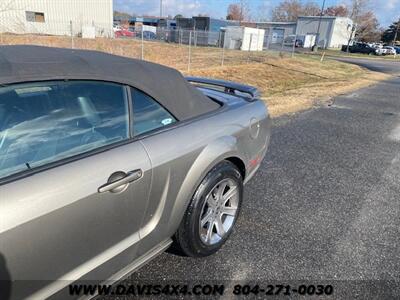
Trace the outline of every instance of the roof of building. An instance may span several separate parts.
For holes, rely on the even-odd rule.
[[[216,109],[219,105],[204,95],[185,80],[183,76],[177,70],[149,62],[117,56],[97,51],[79,50],[34,46],[17,45],[15,46],[0,46],[0,85],[37,81],[56,80],[96,80],[120,83],[132,86],[141,90],[154,98],[180,120],[188,119]]]
[[[270,21],[267,21],[263,22],[256,22],[256,24],[264,24],[279,25],[295,25],[298,23],[296,22],[282,22]]]
[[[347,19],[351,20],[351,19],[347,17],[333,16],[299,16],[298,19],[321,19],[319,18],[326,19]]]
[[[163,18],[151,16],[144,16],[140,17],[136,16],[128,17],[120,16],[116,16],[115,18],[114,16],[114,21],[127,21],[135,23],[135,22],[152,23],[157,23],[162,19],[166,19],[168,18]]]

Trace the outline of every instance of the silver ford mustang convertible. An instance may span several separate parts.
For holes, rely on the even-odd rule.
[[[173,243],[180,252],[187,256],[200,257],[215,253],[227,240],[238,217],[243,200],[243,185],[253,177],[266,153],[269,142],[271,124],[268,111],[255,88],[230,82],[200,78],[185,78],[176,70],[159,65],[98,52],[30,46],[1,46],[0,51],[0,270],[3,295],[16,299],[30,296],[37,299],[56,297],[72,282],[90,280],[119,280],[165,250]]]

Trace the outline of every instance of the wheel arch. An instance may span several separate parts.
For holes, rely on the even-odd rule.
[[[233,136],[225,136],[219,138],[205,147],[198,156],[187,173],[178,193],[176,199],[169,223],[169,228],[172,234],[176,231],[192,198],[205,176],[216,166],[222,161],[227,160],[236,166],[241,174],[244,181],[246,174],[245,158],[240,153],[237,147],[237,139]]]
[[[245,164],[242,159],[236,156],[231,156],[224,159],[230,162],[235,165],[238,169],[241,175],[243,180],[245,179],[246,175],[246,168]]]

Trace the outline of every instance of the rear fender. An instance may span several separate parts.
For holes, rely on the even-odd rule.
[[[181,221],[189,203],[201,182],[208,172],[220,162],[229,157],[236,157],[245,162],[244,158],[239,153],[237,146],[237,139],[232,136],[223,136],[208,144],[200,153],[189,170],[185,178],[177,195],[175,203],[169,221],[169,230],[171,235],[175,233]]]

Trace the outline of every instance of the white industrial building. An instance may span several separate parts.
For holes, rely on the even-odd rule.
[[[264,47],[269,48],[276,44],[280,48],[286,39],[292,40],[296,37],[297,40],[302,40],[304,47],[312,47],[317,39],[319,26],[319,47],[326,48],[339,48],[343,45],[347,45],[349,38],[350,38],[353,26],[353,21],[349,18],[345,17],[325,16],[301,16],[294,22],[242,22],[242,25],[249,27],[253,27],[265,29]],[[320,26],[318,25],[321,20]]]
[[[109,37],[113,36],[113,0],[0,0],[0,32],[7,32],[19,34],[25,34],[29,33],[36,34],[63,35],[73,35],[78,36],[87,34],[92,35]]]
[[[298,39],[302,39],[304,43],[304,47],[309,47],[307,41],[318,41],[318,46],[324,48],[339,48],[343,45],[347,44],[352,32],[353,22],[350,18],[345,17],[325,16],[320,17],[318,16],[304,16],[297,18],[296,35]]]
[[[241,26],[228,26],[222,29],[224,36],[224,48],[229,49],[233,49],[245,51],[262,51],[264,42],[265,30],[261,29]]]

